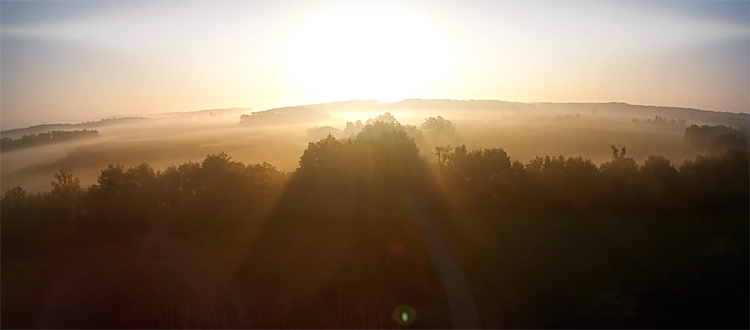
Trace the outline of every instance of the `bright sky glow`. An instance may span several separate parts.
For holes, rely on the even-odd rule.
[[[516,101],[607,102],[616,101],[742,112],[750,109],[750,3],[742,1],[460,1],[278,1],[110,1],[59,1],[1,1],[1,105],[3,129],[43,122],[88,120],[115,115],[194,110],[238,106],[260,110],[272,107],[354,99],[393,101],[408,98],[498,99]]]
[[[418,15],[396,5],[382,4],[361,4],[350,2],[324,8],[301,23],[301,27],[295,32],[282,59],[290,81],[294,81],[327,99],[378,99],[385,102],[397,101],[418,93],[440,79],[445,70],[441,65],[451,63],[450,50],[444,46],[437,27],[432,26]]]

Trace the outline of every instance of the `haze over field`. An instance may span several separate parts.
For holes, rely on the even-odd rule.
[[[101,169],[112,162],[132,166],[147,162],[160,169],[176,163],[199,160],[211,153],[227,152],[240,161],[252,163],[267,161],[286,171],[293,171],[298,166],[298,158],[309,142],[325,137],[329,132],[341,138],[347,122],[366,121],[386,112],[391,113],[402,124],[421,125],[426,117],[443,116],[456,124],[457,134],[453,140],[443,142],[449,144],[464,144],[473,148],[485,148],[500,145],[517,159],[523,161],[548,154],[580,155],[598,162],[609,160],[611,144],[629,146],[633,157],[640,162],[652,154],[662,154],[677,164],[697,154],[684,145],[682,131],[686,125],[724,125],[746,131],[750,116],[746,114],[721,113],[691,109],[639,106],[615,103],[595,104],[517,103],[500,101],[412,100],[389,103],[374,101],[353,101],[291,107],[254,112],[249,109],[221,109],[110,119],[79,124],[45,125],[2,131],[2,137],[19,139],[25,134],[35,134],[58,130],[96,129],[100,134],[97,138],[58,143],[4,153],[2,157],[2,189],[20,185],[34,191],[48,189],[50,176],[61,168],[73,168],[85,184],[94,183]],[[656,116],[686,121],[674,130],[633,127],[632,118],[648,119]],[[426,157],[433,157],[429,148],[441,142],[433,141],[431,145],[421,150]],[[319,128],[330,128],[321,133],[314,132]]]

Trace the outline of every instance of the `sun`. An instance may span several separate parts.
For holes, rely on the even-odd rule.
[[[362,99],[376,99],[386,103],[414,96],[428,88],[445,62],[445,52],[440,49],[439,33],[421,17],[401,7],[379,3],[369,4],[344,3],[312,14],[308,20],[302,23],[295,36],[290,40],[283,63],[290,79],[326,99],[335,100]]]

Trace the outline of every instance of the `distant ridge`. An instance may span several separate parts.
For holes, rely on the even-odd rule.
[[[397,109],[407,109],[428,111],[432,110],[439,111],[443,110],[458,111],[499,111],[515,113],[556,114],[611,116],[630,118],[651,118],[657,116],[679,119],[683,119],[690,124],[724,125],[739,128],[747,128],[750,123],[750,114],[742,113],[723,112],[690,108],[646,105],[637,105],[620,102],[592,103],[518,102],[491,100],[421,99],[407,99],[397,102],[385,103],[375,100],[356,100],[292,106],[265,110],[242,116],[241,123],[280,122],[298,116],[301,121],[325,118],[325,113],[333,111],[370,111],[385,112]]]
[[[473,99],[469,100],[439,99],[406,99],[401,101],[392,103],[386,103],[381,106],[388,108],[401,108],[424,109],[447,110],[489,110],[512,111],[533,111],[536,107],[533,103],[515,102],[496,100],[477,100]]]
[[[96,128],[119,124],[141,122],[151,120],[150,118],[140,117],[117,117],[113,118],[108,118],[99,120],[73,124],[69,123],[65,123],[43,124],[31,126],[24,128],[18,128],[0,131],[0,135],[3,137],[15,138],[20,137],[26,134],[33,134],[46,133],[52,131],[59,131]]]
[[[176,118],[190,116],[210,116],[211,114],[220,115],[230,115],[248,112],[252,109],[248,107],[237,107],[233,108],[209,109],[191,111],[160,113],[150,115],[130,116],[113,116],[95,121],[91,121],[76,123],[51,123],[35,125],[21,128],[16,128],[0,131],[0,135],[4,137],[16,138],[28,134],[34,134],[45,133],[56,130],[66,130],[89,129],[100,127],[105,127],[110,125],[131,123],[159,119]]]
[[[650,118],[655,116],[659,116],[669,118],[684,119],[690,124],[724,125],[739,128],[746,129],[750,124],[750,114],[746,113],[742,113],[724,112],[691,108],[645,105],[636,105],[620,102],[598,103],[562,103],[541,102],[535,103],[540,112],[558,112],[588,114],[595,113],[598,115],[616,116],[638,118]]]
[[[353,111],[379,111],[384,112],[405,108],[428,111],[432,110],[473,111],[506,111],[542,114],[563,113],[587,115],[591,114],[637,118],[650,118],[656,116],[684,119],[690,124],[724,125],[746,130],[750,124],[750,114],[717,111],[692,108],[648,105],[638,105],[621,102],[566,102],[518,102],[498,100],[421,99],[416,98],[387,103],[376,100],[352,100],[281,107],[252,112],[250,107],[225,108],[153,114],[146,117],[117,117],[76,124],[44,124],[1,131],[3,137],[19,137],[24,134],[35,134],[48,132],[52,130],[66,130],[92,128],[115,124],[145,120],[192,116],[231,115],[241,114],[241,122],[264,122],[291,119],[295,116],[300,116],[302,121],[327,118],[327,112],[336,111],[340,112]]]
[[[148,116],[178,116],[191,115],[204,116],[212,114],[222,115],[225,114],[229,114],[244,113],[252,111],[252,108],[248,107],[235,107],[231,108],[225,108],[209,109],[190,111],[169,112],[163,113],[157,113]]]

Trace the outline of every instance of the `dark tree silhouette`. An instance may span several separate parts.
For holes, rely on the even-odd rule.
[[[428,117],[422,125],[422,129],[430,134],[434,134],[435,136],[440,137],[453,138],[455,134],[455,126],[448,120],[440,116],[435,117]]]
[[[469,284],[485,328],[661,328],[694,327],[748,328],[748,209],[750,151],[735,147],[699,156],[678,166],[655,154],[639,165],[623,147],[612,146],[612,158],[601,165],[580,157],[540,156],[522,164],[499,148],[471,150],[464,145],[424,149],[422,130],[393,121],[368,124],[353,136],[342,139],[330,135],[308,145],[294,173],[282,173],[268,163],[245,165],[222,153],[160,170],[144,164],[129,168],[114,164],[102,170],[95,184],[84,188],[69,169],[54,174],[50,192],[30,193],[19,187],[10,188],[1,197],[2,322],[5,327],[146,328],[204,327],[211,328],[316,328],[393,327],[392,312],[405,304],[417,310],[415,328],[446,328],[452,325],[448,286],[441,278],[446,256],[434,256],[419,224],[429,224],[449,246]],[[703,141],[703,129],[687,128],[685,141]],[[718,134],[726,146],[737,140]],[[437,165],[424,158],[434,152]]]
[[[376,123],[380,122],[388,124],[393,124],[398,122],[394,116],[389,112],[386,112],[382,114],[377,116],[373,119],[373,118],[368,119],[366,123],[368,125],[372,125]]]
[[[7,137],[0,138],[0,150],[3,152],[7,152],[27,148],[76,140],[97,137],[99,136],[99,132],[95,130],[88,130],[84,129],[79,131],[51,131],[46,133],[30,134],[26,134],[19,138],[15,139]]]

